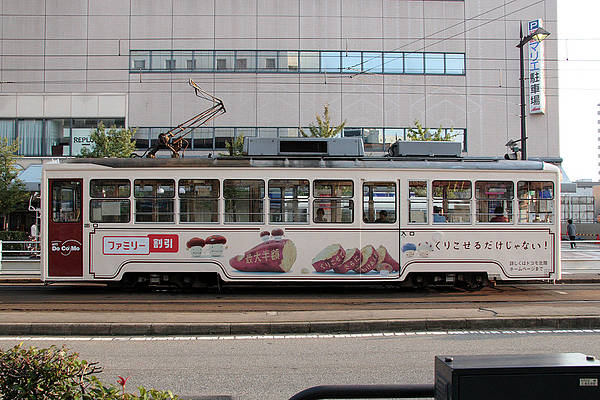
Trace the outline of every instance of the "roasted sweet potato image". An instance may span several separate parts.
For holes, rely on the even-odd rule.
[[[333,268],[334,272],[344,274],[360,266],[361,260],[361,251],[357,248],[353,248],[345,250],[345,257],[341,264],[338,265]]]
[[[289,239],[271,240],[260,244],[245,252],[244,255],[239,255],[230,259],[229,262],[234,269],[245,272],[275,272],[282,273],[289,272],[293,265],[296,259],[297,253],[295,244]]]
[[[345,251],[343,247],[339,244],[332,244],[325,248],[315,256],[312,260],[312,264],[314,268],[317,272],[324,272],[334,268],[343,262],[345,258]]]
[[[362,260],[360,265],[356,269],[355,267],[355,272],[363,274],[369,272],[375,268],[379,262],[379,257],[378,253],[372,245],[369,245],[364,247],[361,251]]]
[[[377,251],[379,258],[379,263],[376,267],[377,271],[386,270],[392,272],[399,272],[399,263],[391,257],[387,249],[383,246],[379,246]]]

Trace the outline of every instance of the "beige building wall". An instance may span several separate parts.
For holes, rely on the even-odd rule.
[[[506,152],[505,143],[520,136],[518,43],[520,23],[541,17],[552,35],[545,43],[547,98],[546,114],[527,116],[529,157],[559,158],[556,0],[538,2],[497,0],[180,0],[0,0],[1,11],[0,72],[0,118],[101,117],[125,117],[128,125],[134,127],[172,127],[186,120],[204,108],[187,84],[189,78],[224,101],[228,113],[214,121],[214,127],[288,127],[307,126],[328,103],[335,124],[345,121],[347,127],[374,128],[404,128],[413,126],[416,119],[429,128],[466,129],[465,153],[470,156],[501,156]],[[361,51],[456,52],[466,53],[466,74],[458,76],[365,74],[229,73],[130,72],[130,50],[306,50]],[[94,104],[77,107],[84,100]]]

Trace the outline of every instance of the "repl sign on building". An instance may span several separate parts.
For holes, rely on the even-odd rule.
[[[545,97],[545,83],[544,60],[544,43],[532,40],[529,43],[529,84],[530,114],[540,114],[545,113],[546,100]],[[543,25],[542,18],[528,22],[528,35],[532,33],[537,29]]]

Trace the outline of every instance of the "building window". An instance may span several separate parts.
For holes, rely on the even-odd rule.
[[[342,51],[250,50],[215,51],[207,50],[175,50],[171,51],[157,50],[130,50],[131,61],[130,68],[131,73],[143,71],[156,72],[172,71],[183,72],[192,70],[207,72],[256,72],[267,73],[278,72],[315,73],[333,73],[414,74],[465,75],[465,53],[402,52]]]

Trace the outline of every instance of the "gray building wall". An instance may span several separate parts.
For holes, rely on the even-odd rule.
[[[426,127],[466,129],[466,151],[471,156],[502,156],[506,151],[505,142],[519,138],[519,66],[518,59],[519,23],[541,18],[552,35],[545,43],[547,103],[545,115],[527,115],[528,133],[528,156],[533,157],[559,157],[557,53],[557,0],[539,2],[498,0],[218,0],[0,0],[1,25],[0,60],[0,118],[124,118],[130,127],[173,127],[202,110],[207,105],[197,100],[187,82],[190,77],[204,89],[223,99],[228,113],[212,122],[215,127],[287,127],[308,126],[328,103],[333,121],[337,124],[346,119],[346,127],[399,128],[412,127],[417,119]],[[351,77],[347,74],[249,73],[130,73],[130,50],[172,50],[242,50],[300,50],[457,52],[466,54],[466,74],[457,76],[362,74]]]

